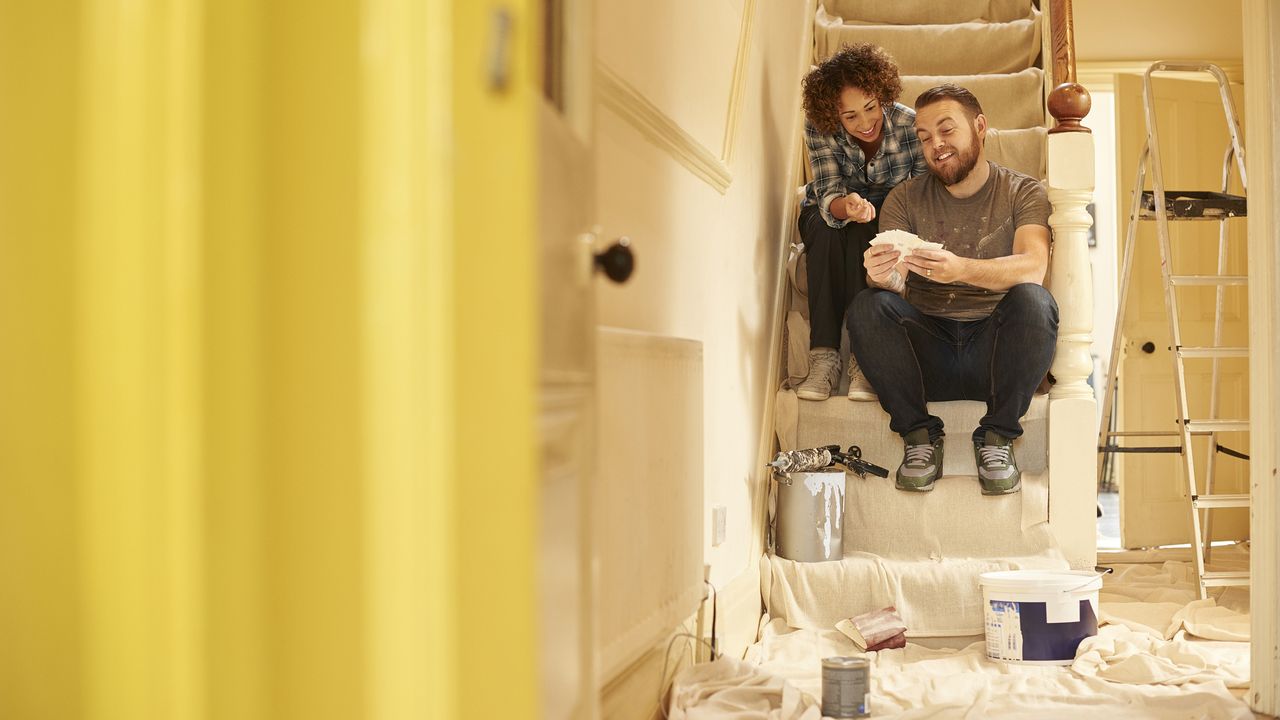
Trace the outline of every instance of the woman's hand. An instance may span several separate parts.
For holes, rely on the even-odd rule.
[[[843,218],[859,223],[869,222],[877,216],[874,205],[856,193],[851,193],[832,202],[833,207],[836,203],[842,203]],[[834,213],[838,218],[841,214]]]

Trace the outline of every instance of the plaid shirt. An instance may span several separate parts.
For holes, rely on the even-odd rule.
[[[915,112],[898,102],[888,106],[884,106],[883,140],[876,156],[868,162],[860,146],[842,129],[834,135],[822,135],[806,121],[805,138],[814,180],[806,186],[803,206],[817,205],[824,220],[833,228],[844,227],[849,221],[835,218],[828,210],[832,200],[855,192],[874,204],[878,209],[890,190],[902,181],[927,172],[926,162],[914,129]]]

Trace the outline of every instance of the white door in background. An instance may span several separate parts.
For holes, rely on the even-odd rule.
[[[1176,430],[1173,368],[1155,222],[1139,221],[1125,326],[1119,382],[1119,421],[1121,430]],[[1221,190],[1223,157],[1230,138],[1215,82],[1156,76],[1153,80],[1166,190]],[[1127,548],[1189,543],[1191,528],[1182,458],[1176,454],[1119,454],[1121,542]],[[1118,253],[1122,251],[1139,157],[1146,134],[1141,75],[1117,76],[1117,211],[1123,216]],[[1217,265],[1218,222],[1170,222],[1173,274],[1215,274]],[[1212,286],[1177,289],[1183,346],[1212,346],[1215,298]],[[1246,359],[1220,359],[1219,418],[1248,418],[1248,367]],[[1227,287],[1222,346],[1248,345],[1247,287]],[[1193,418],[1207,417],[1210,391],[1210,360],[1187,360],[1187,392]],[[1222,454],[1218,457],[1214,493],[1248,493],[1248,463]],[[1248,509],[1213,510],[1213,540],[1248,538]],[[1227,274],[1247,274],[1245,219],[1230,220]],[[1207,438],[1194,439],[1198,492],[1204,492]],[[1220,434],[1221,444],[1248,454],[1250,444],[1247,434]],[[1125,445],[1178,445],[1177,437],[1131,438]],[[1243,111],[1243,87],[1232,85],[1237,112]],[[1232,167],[1233,193],[1241,193],[1238,174]],[[1151,188],[1151,172],[1147,170],[1146,188]]]

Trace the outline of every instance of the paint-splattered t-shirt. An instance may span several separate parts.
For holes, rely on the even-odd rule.
[[[1045,189],[1038,180],[990,162],[991,176],[981,190],[968,198],[956,199],[948,193],[944,184],[930,172],[900,183],[887,197],[880,214],[879,231],[898,229],[912,232],[924,240],[942,243],[944,248],[961,257],[983,259],[1012,255],[1015,230],[1024,225],[1047,226],[1051,208]],[[938,283],[914,273],[908,273],[904,297],[924,314],[958,320],[976,320],[989,316],[1006,292],[982,289],[965,283]]]

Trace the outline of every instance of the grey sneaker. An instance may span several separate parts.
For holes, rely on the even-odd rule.
[[[817,401],[826,400],[838,385],[840,376],[840,359],[838,350],[827,348],[817,348],[811,350],[809,354],[809,373],[805,380],[796,388],[797,395],[800,399]]]
[[[904,458],[896,474],[896,489],[913,492],[926,492],[932,490],[935,482],[942,472],[943,458],[943,438],[939,437],[936,441],[931,442],[927,428],[909,432],[904,438]]]
[[[1000,495],[1014,493],[1020,491],[1020,472],[1017,466],[1011,440],[988,430],[981,444],[975,443],[975,458],[982,495]]]
[[[849,384],[848,399],[856,401],[877,401],[877,395],[860,368],[854,356],[850,354],[848,365]]]

